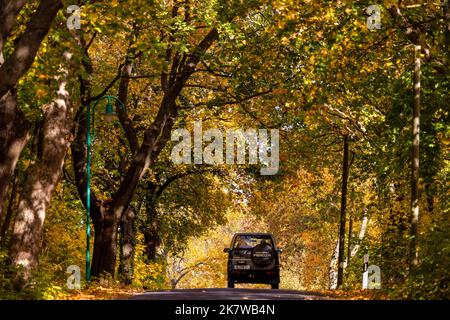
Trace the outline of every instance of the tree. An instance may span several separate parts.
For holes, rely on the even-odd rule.
[[[14,171],[17,162],[28,140],[29,123],[17,103],[16,86],[19,80],[31,66],[43,40],[48,32],[57,13],[62,6],[62,1],[45,0],[40,2],[34,14],[26,25],[25,30],[16,40],[13,52],[5,59],[3,53],[4,48],[10,36],[19,14],[25,5],[26,1],[1,1],[0,6],[1,27],[0,44],[0,130],[4,133],[0,135],[0,147],[2,151],[0,158],[0,222],[3,215],[4,198],[7,192],[10,177]],[[19,213],[16,217],[15,227],[11,250],[11,259],[13,266],[24,266],[24,273],[18,277],[28,279],[31,270],[37,263],[41,225],[43,221],[43,213],[49,202],[51,193],[58,179],[58,175],[52,175],[49,171],[49,176],[42,179],[42,171],[35,167],[29,177],[27,198],[20,202]],[[70,108],[66,106],[66,97],[62,91],[59,98],[64,100],[61,107],[58,101],[48,107],[45,129],[46,139],[44,147],[44,169],[58,169],[65,156],[65,151],[61,152],[54,146],[58,146],[58,139],[67,139],[66,133],[60,131],[57,121],[65,121],[65,113],[59,118],[59,106],[68,112]],[[35,234],[34,229],[35,224],[38,227]]]
[[[20,78],[25,74],[32,64],[41,44],[49,30],[53,21],[62,5],[61,0],[45,0],[40,3],[30,20],[26,25],[25,31],[16,39],[13,52],[5,58],[4,50],[17,21],[19,14],[25,5],[26,1],[5,1],[0,3],[0,99],[0,148],[2,152],[0,156],[0,221],[3,217],[4,201],[9,183],[9,179],[13,173],[17,162],[28,139],[28,132],[30,125],[17,103],[17,95],[15,88]]]
[[[31,274],[31,270],[37,266],[45,214],[47,208],[63,167],[65,157],[70,144],[74,110],[68,87],[68,77],[69,71],[61,65],[61,73],[58,77],[58,90],[55,94],[55,99],[47,105],[43,107],[44,113],[42,136],[40,148],[41,152],[38,156],[38,161],[27,169],[27,177],[21,192],[18,210],[15,219],[11,242],[10,257],[12,266],[23,267],[21,275],[26,282]],[[66,53],[66,63],[70,64],[71,53]]]
[[[160,73],[160,87],[162,91],[162,96],[155,116],[151,124],[142,132],[142,142],[133,155],[131,162],[124,175],[117,189],[109,200],[103,204],[92,192],[91,201],[93,205],[92,216],[95,230],[94,251],[92,265],[92,276],[99,276],[105,273],[114,275],[117,250],[117,228],[123,214],[130,204],[136,189],[147,169],[155,164],[160,154],[170,139],[172,128],[179,117],[180,107],[177,101],[190,78],[195,72],[206,53],[219,38],[219,32],[216,26],[211,26],[206,32],[202,29],[192,36],[198,39],[196,44],[189,44],[189,49],[177,46],[177,42],[185,42],[186,38],[177,38],[173,32],[174,25],[169,24],[162,38],[154,41],[161,41],[167,47],[164,54],[163,69]],[[85,170],[84,163],[87,155],[83,147],[85,143],[85,107],[93,100],[89,92],[90,85],[84,78],[81,83],[84,109],[79,111],[78,122],[77,143],[73,146],[72,151],[78,188],[81,198],[85,199]],[[250,3],[234,7],[226,1],[220,4],[228,10],[217,10],[215,24],[227,24],[236,17],[244,14],[257,4]],[[192,9],[188,4],[182,5],[174,4],[171,11],[171,19],[181,19],[187,25],[197,23],[191,14]],[[127,140],[133,145],[128,134]],[[135,57],[143,54],[138,52]],[[170,71],[166,70],[169,65]]]

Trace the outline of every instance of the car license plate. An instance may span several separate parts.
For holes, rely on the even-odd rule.
[[[235,264],[234,269],[239,270],[246,270],[250,269],[250,265],[236,265]]]

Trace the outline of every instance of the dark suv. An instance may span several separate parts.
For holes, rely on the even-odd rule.
[[[231,244],[231,248],[225,248],[224,252],[228,253],[228,266],[227,270],[228,276],[228,288],[234,288],[234,283],[257,283],[270,284],[273,289],[278,289],[280,281],[280,257],[281,249],[276,248],[275,239],[271,234],[265,233],[238,233],[233,236]]]

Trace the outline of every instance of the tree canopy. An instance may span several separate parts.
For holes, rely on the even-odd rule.
[[[382,294],[389,298],[448,298],[450,257],[449,162],[449,86],[450,7],[448,2],[378,1],[375,8],[367,1],[219,0],[39,1],[3,0],[0,5],[0,298],[61,298],[74,293],[66,285],[68,266],[78,266],[85,278],[87,208],[90,204],[92,283],[82,282],[80,292],[87,292],[95,283],[139,289],[213,287],[225,286],[226,258],[221,249],[228,246],[235,231],[273,232],[282,248],[282,288],[317,290],[339,289],[352,291],[361,289],[363,257],[381,268]],[[243,164],[226,162],[227,132],[241,129],[264,133],[279,132],[279,148],[267,147],[268,156],[279,151],[279,167],[275,175],[262,175],[262,139],[256,145],[260,162],[252,164],[248,153]],[[222,139],[214,140],[225,160],[217,165],[197,161],[193,152],[190,163],[174,163],[171,152],[177,143],[172,134],[179,129],[193,135],[200,120],[204,131],[224,133]],[[112,122],[105,121],[102,116],[109,96],[116,116]],[[192,148],[204,148],[214,142],[203,135],[199,145],[193,136]]]

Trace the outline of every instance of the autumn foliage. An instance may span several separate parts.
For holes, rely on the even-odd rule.
[[[140,291],[176,288],[226,287],[226,256],[223,252],[235,232],[272,232],[283,250],[280,288],[321,291],[345,298],[366,299],[381,298],[448,299],[450,278],[449,128],[449,69],[450,23],[448,2],[380,1],[381,28],[370,28],[367,1],[216,0],[196,1],[80,1],[80,29],[67,27],[69,1],[1,1],[0,11],[0,299],[80,299],[126,297]],[[261,176],[258,164],[235,165],[173,164],[171,132],[182,127],[192,132],[195,121],[201,120],[205,128],[230,129],[278,129],[280,134],[280,169],[276,175]],[[95,117],[95,134],[91,156],[92,283],[84,281],[86,245],[86,109],[106,94],[117,96],[127,109],[114,105],[117,117],[112,123],[102,120],[103,103]],[[417,204],[420,212],[416,230],[411,228],[411,211],[414,195],[411,174],[413,139],[414,94],[420,91],[420,148]],[[362,291],[364,255],[381,270],[381,290]],[[343,285],[335,292],[339,226],[344,227]],[[73,291],[67,287],[67,268],[72,265],[81,267],[81,288]],[[348,139],[347,192],[343,195],[343,140]],[[38,30],[48,30],[28,44],[26,60],[17,59],[16,54]],[[417,80],[417,59],[420,59],[420,88],[413,89]],[[417,263],[412,263],[411,252],[418,254]]]

